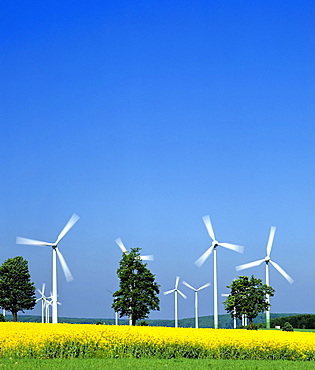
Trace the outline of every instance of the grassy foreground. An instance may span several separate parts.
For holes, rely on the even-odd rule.
[[[315,363],[311,362],[296,362],[281,360],[268,361],[264,360],[259,361],[255,360],[218,360],[196,359],[105,359],[18,359],[9,358],[5,359],[0,359],[0,368],[9,369],[21,369],[44,370],[53,369],[76,370],[88,370],[109,369],[113,370],[144,369],[152,370],[159,369],[178,369],[193,370],[197,369],[204,370],[215,369],[228,370],[232,369],[247,370],[284,370],[315,369]]]

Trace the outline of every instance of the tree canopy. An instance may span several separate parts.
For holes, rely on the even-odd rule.
[[[14,321],[17,321],[17,313],[21,311],[33,309],[36,303],[35,292],[36,288],[30,279],[30,275],[28,267],[28,262],[20,256],[19,256],[5,260],[0,267],[0,307],[12,313]]]
[[[273,296],[275,291],[272,287],[262,283],[262,279],[256,278],[252,274],[251,278],[245,276],[241,276],[233,281],[231,285],[226,287],[231,289],[230,294],[224,302],[225,309],[233,318],[235,317],[241,319],[243,314],[250,320],[250,328],[253,328],[253,319],[258,316],[258,314],[269,309],[270,305],[266,299],[266,295]]]
[[[121,259],[117,270],[117,274],[120,281],[119,288],[114,294],[113,292],[114,302],[112,306],[116,312],[120,312],[120,317],[127,316],[131,318],[132,325],[135,325],[137,320],[148,318],[148,316],[151,310],[159,310],[159,300],[158,296],[159,292],[159,286],[155,281],[155,275],[147,268],[147,264],[142,262],[140,255],[140,248],[132,248],[129,253],[124,253]]]

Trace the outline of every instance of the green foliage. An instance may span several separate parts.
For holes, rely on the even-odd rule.
[[[282,328],[282,331],[286,331],[293,332],[294,330],[292,325],[288,322],[286,322]]]
[[[147,321],[143,320],[142,320],[138,322],[137,321],[137,326],[148,326],[149,325]]]
[[[20,256],[19,256],[5,260],[0,267],[0,306],[1,308],[11,312],[13,316],[13,321],[17,321],[17,313],[21,311],[33,309],[36,303],[35,292],[36,289],[34,285],[30,280],[30,276],[28,268],[28,262]]]
[[[251,322],[249,326],[248,325],[247,330],[258,330],[258,329],[260,326],[259,325],[252,322]]]
[[[5,321],[5,317],[1,312],[0,315],[0,322],[5,322],[6,320]]]
[[[148,264],[143,263],[140,257],[140,248],[132,248],[129,253],[123,253],[117,273],[120,283],[119,290],[113,294],[114,300],[112,307],[115,311],[120,313],[120,317],[127,316],[131,317],[132,325],[135,325],[137,320],[143,319],[147,318],[151,310],[159,310],[159,299],[157,295],[159,294],[159,286],[155,281],[155,277],[146,266]]]
[[[250,279],[246,276],[241,276],[232,282],[232,284],[226,287],[231,289],[231,293],[223,303],[227,312],[231,314],[232,318],[236,317],[241,319],[242,315],[246,315],[250,322],[249,327],[252,328],[254,318],[256,318],[258,314],[269,309],[270,304],[266,300],[266,293],[273,297],[275,290],[271,287],[262,283],[261,279],[256,278],[252,275]]]
[[[280,317],[271,319],[271,327],[273,327],[278,326],[283,327],[286,322],[289,322],[294,328],[299,329],[315,329],[315,315],[313,314],[299,314],[301,315],[296,315],[288,317]]]

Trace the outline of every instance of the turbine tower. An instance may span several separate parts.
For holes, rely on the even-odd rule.
[[[209,235],[212,240],[212,244],[200,258],[195,261],[195,263],[199,268],[203,264],[213,251],[214,271],[214,284],[213,282],[214,290],[214,328],[217,329],[218,327],[218,304],[217,281],[217,249],[216,251],[217,246],[221,246],[243,254],[244,247],[228,243],[221,243],[216,240],[209,215],[203,217],[203,220],[207,229]]]
[[[203,289],[211,285],[210,282],[209,282],[197,289],[196,289],[189,284],[185,281],[181,282],[189,288],[193,290],[194,290],[195,294],[195,328],[196,328],[200,327],[198,325],[198,292]]]
[[[263,263],[264,261],[266,264],[266,285],[270,286],[269,285],[269,263],[274,266],[287,281],[291,284],[295,281],[275,262],[271,260],[270,256],[274,238],[276,227],[272,226],[270,230],[269,238],[268,241],[266,249],[266,257],[263,259],[252,262],[235,267],[237,271],[257,266]],[[266,312],[266,328],[270,328],[270,306],[269,308]],[[266,300],[269,304],[270,303],[270,299],[269,294],[266,294]]]
[[[52,247],[53,256],[52,261],[52,319],[52,323],[58,323],[57,298],[57,254],[67,281],[72,281],[73,277],[67,265],[63,256],[58,248],[58,244],[66,234],[78,220],[80,218],[74,213],[68,222],[59,235],[54,243],[40,241],[19,237],[16,238],[16,243],[19,244],[31,245],[40,246],[48,246]]]
[[[174,292],[175,304],[175,326],[177,329],[178,325],[178,298],[177,294],[179,293],[185,300],[187,298],[185,294],[184,294],[178,289],[179,279],[180,279],[178,275],[176,278],[175,285],[175,289],[174,289],[164,292],[164,295],[167,295]]]

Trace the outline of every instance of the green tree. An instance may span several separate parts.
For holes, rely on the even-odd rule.
[[[132,325],[135,325],[137,320],[148,318],[149,312],[152,310],[159,310],[159,299],[157,295],[159,294],[159,286],[155,281],[155,275],[147,268],[147,264],[142,262],[140,255],[140,248],[132,248],[129,253],[123,253],[123,255],[117,270],[117,274],[120,281],[119,290],[113,293],[114,301],[112,307],[115,311],[120,313],[120,317],[129,316],[131,320]]]
[[[262,283],[261,279],[256,278],[252,275],[250,279],[246,276],[241,276],[237,279],[233,281],[231,285],[226,287],[231,289],[230,294],[224,302],[225,310],[233,317],[242,318],[242,315],[246,315],[250,323],[249,328],[253,329],[253,319],[257,317],[259,313],[266,311],[270,305],[266,300],[266,293],[273,297],[275,290],[271,287]]]
[[[1,308],[11,312],[13,316],[13,321],[17,322],[17,313],[21,311],[33,309],[36,303],[34,282],[33,284],[30,280],[30,276],[28,268],[28,262],[20,256],[19,256],[5,260],[0,267],[0,306]]]

